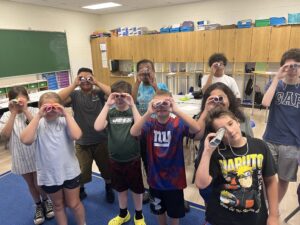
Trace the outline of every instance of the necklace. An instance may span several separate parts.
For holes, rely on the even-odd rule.
[[[228,145],[232,154],[237,157],[241,157],[247,155],[249,151],[248,141],[247,143],[246,141],[246,152],[243,154],[239,154],[235,153],[230,144],[230,142]],[[227,149],[225,148],[227,147],[220,149],[218,145],[218,154],[222,156],[223,160],[227,160],[226,159],[222,153],[221,152],[222,149],[223,151]]]

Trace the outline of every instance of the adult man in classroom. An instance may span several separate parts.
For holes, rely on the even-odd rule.
[[[205,91],[211,84],[219,82],[223,83],[229,87],[233,92],[235,94],[236,98],[240,99],[241,98],[239,89],[235,79],[225,74],[225,68],[227,64],[227,59],[225,55],[221,53],[216,53],[210,56],[208,64],[211,69],[209,75],[207,75],[203,76],[202,81],[202,92],[204,93]]]
[[[94,78],[92,70],[88,68],[80,68],[74,81],[70,86],[65,88],[58,93],[59,95],[66,104],[71,104],[74,113],[74,117],[81,129],[83,134],[81,138],[75,144],[77,158],[78,158],[81,170],[81,175],[80,184],[81,182],[80,195],[81,200],[87,196],[85,191],[84,184],[91,181],[93,159],[94,159],[101,174],[105,181],[106,201],[110,203],[114,203],[114,193],[111,186],[111,175],[109,169],[109,161],[107,145],[107,135],[106,131],[97,132],[94,128],[94,122],[101,111],[105,103],[104,95],[108,96],[111,92],[110,87],[98,81]],[[79,86],[80,90],[75,90]]]

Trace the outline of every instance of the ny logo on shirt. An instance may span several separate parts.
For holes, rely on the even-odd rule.
[[[171,131],[158,131],[154,130],[154,146],[157,147],[168,147],[170,146],[171,138]]]

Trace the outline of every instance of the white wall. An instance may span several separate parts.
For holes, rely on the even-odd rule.
[[[99,26],[108,30],[124,26],[145,26],[151,29],[159,30],[161,26],[179,23],[188,20],[196,21],[203,20],[208,20],[212,23],[219,23],[224,25],[229,24],[236,24],[237,20],[248,19],[260,19],[275,16],[284,16],[287,18],[287,13],[293,13],[300,12],[300,0],[221,0],[208,0],[203,2],[167,7],[157,8],[107,15],[100,16],[99,22]]]
[[[33,30],[66,32],[67,36],[68,48],[72,74],[75,75],[79,67],[92,67],[91,50],[89,39],[89,35],[94,31],[97,26],[97,20],[99,20],[99,16],[90,14],[62,10],[46,7],[35,6],[4,1],[0,1],[0,29],[26,29],[30,28]],[[0,79],[1,85],[13,82],[19,82],[15,76],[14,79]],[[27,76],[18,79],[23,82],[29,80],[35,80],[37,76]]]

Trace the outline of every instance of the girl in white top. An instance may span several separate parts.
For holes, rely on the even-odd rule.
[[[65,206],[70,207],[74,214],[78,225],[85,225],[85,213],[84,208],[79,198],[79,186],[80,170],[78,161],[75,154],[73,141],[77,140],[81,137],[82,133],[79,127],[71,115],[67,113],[62,105],[60,97],[55,92],[49,92],[44,94],[40,97],[39,104],[40,110],[21,134],[21,141],[25,144],[29,145],[36,142],[36,162],[38,183],[45,192],[48,193],[54,204],[55,217],[59,225],[68,225],[67,218],[65,211]]]
[[[35,144],[25,146],[20,140],[20,134],[32,119],[34,114],[38,112],[38,108],[28,107],[27,104],[29,97],[27,91],[23,86],[16,86],[11,89],[8,94],[9,100],[9,111],[4,113],[0,120],[0,132],[1,136],[9,141],[9,147],[12,157],[12,167],[11,169],[12,173],[22,176],[27,184],[32,197],[36,205],[34,220],[34,224],[41,224],[45,221],[45,216],[49,219],[54,217],[51,200],[50,202],[47,197],[46,193],[39,188],[37,184],[37,180],[35,158]],[[41,200],[43,200],[43,205],[41,201]]]

